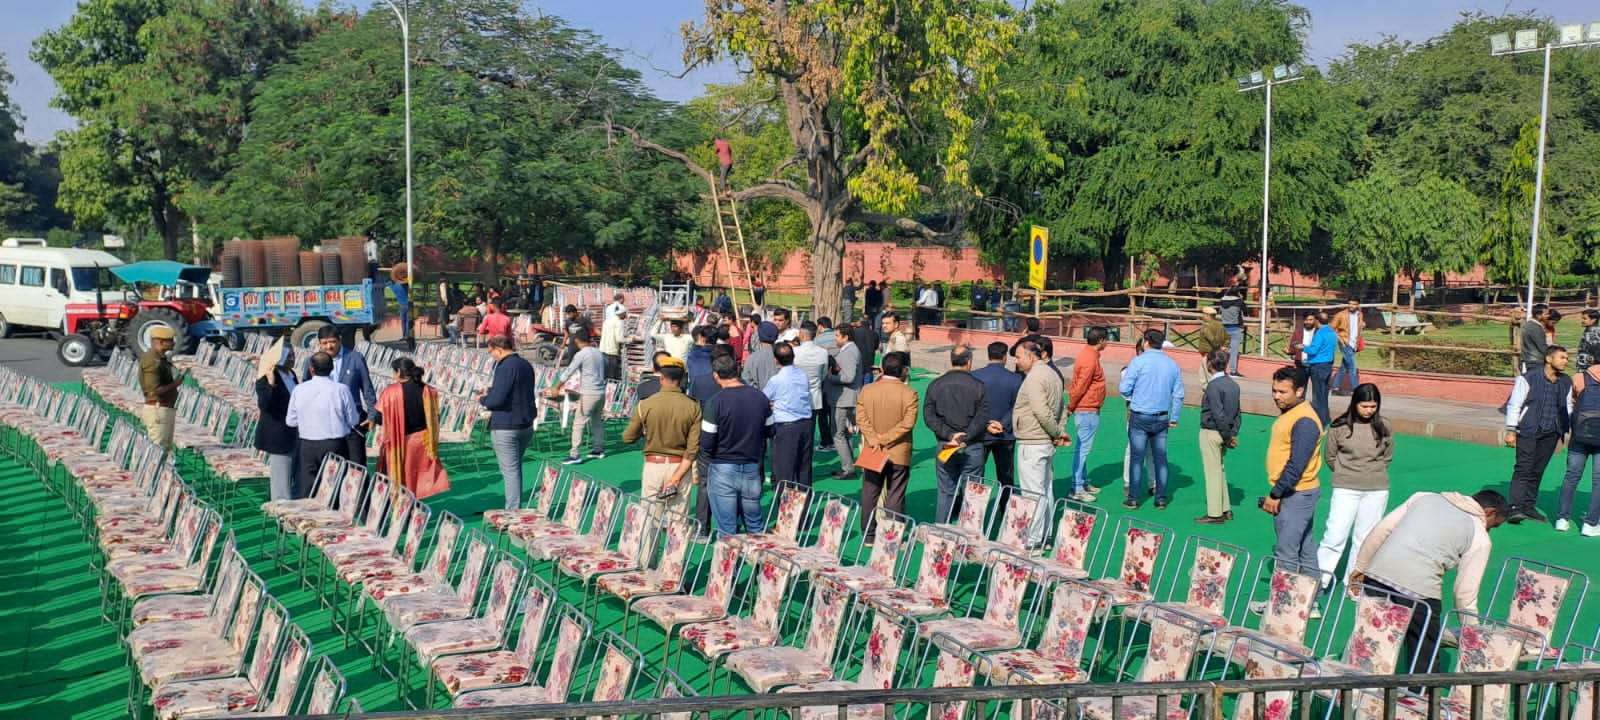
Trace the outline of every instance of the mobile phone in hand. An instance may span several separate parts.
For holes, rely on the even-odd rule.
[[[668,499],[676,496],[679,491],[679,487],[676,485],[672,485],[668,486],[664,486],[657,494],[656,499]]]

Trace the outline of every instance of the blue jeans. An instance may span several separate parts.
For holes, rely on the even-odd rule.
[[[1341,345],[1340,350],[1342,358],[1342,362],[1331,383],[1332,389],[1340,389],[1344,377],[1348,374],[1350,387],[1352,391],[1359,383],[1359,377],[1357,368],[1356,351],[1354,347],[1346,345]]]
[[[1156,487],[1155,496],[1158,501],[1165,502],[1167,498],[1167,487],[1168,475],[1167,458],[1168,414],[1156,415],[1132,412],[1129,419],[1130,479],[1127,492],[1129,500],[1136,500],[1139,489],[1145,487],[1142,476],[1144,469],[1144,460],[1147,450],[1152,456],[1152,466]]]
[[[765,526],[761,503],[762,483],[759,464],[711,463],[708,467],[708,491],[713,519],[718,532],[737,535],[741,518],[744,525],[744,532],[753,533],[764,532]]]
[[[1568,445],[1567,467],[1560,492],[1560,502],[1557,518],[1570,520],[1578,485],[1586,468],[1589,468],[1590,459],[1600,453],[1600,447],[1589,445],[1580,441],[1573,441]],[[1591,472],[1591,492],[1587,513],[1582,521],[1589,525],[1600,525],[1600,473]]]
[[[505,509],[515,509],[521,506],[522,498],[523,474],[523,459],[533,433],[532,427],[516,429],[490,429],[491,443],[504,483]]]
[[[1308,399],[1324,426],[1328,425],[1330,416],[1329,403],[1330,379],[1333,372],[1332,362],[1326,363],[1312,363],[1307,365],[1307,371],[1311,393]]]
[[[960,511],[959,500],[964,481],[964,476],[970,473],[983,475],[985,467],[982,443],[973,443],[954,452],[946,462],[935,461],[935,468],[937,488],[936,511],[935,517],[941,522],[955,523],[955,514]]]
[[[1074,450],[1072,481],[1072,491],[1076,493],[1087,489],[1086,464],[1089,452],[1091,451],[1100,421],[1099,411],[1092,412],[1074,412],[1073,417],[1076,433],[1076,444]]]
[[[1230,353],[1228,369],[1229,374],[1238,374],[1238,361],[1242,348],[1244,330],[1243,326],[1225,326],[1225,330],[1229,337],[1229,347]]]
[[[413,329],[411,313],[411,306],[408,304],[399,304],[399,312],[401,319],[402,339],[411,339]]]

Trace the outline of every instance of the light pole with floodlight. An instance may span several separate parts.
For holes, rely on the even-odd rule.
[[[1261,237],[1260,298],[1258,352],[1261,357],[1265,357],[1267,349],[1267,307],[1269,286],[1268,277],[1268,250],[1270,206],[1271,145],[1272,131],[1272,89],[1274,85],[1283,84],[1303,79],[1301,67],[1297,62],[1252,72],[1237,79],[1238,89],[1241,93],[1265,89],[1265,120],[1262,231]]]
[[[1571,24],[1559,26],[1558,39],[1539,47],[1537,29],[1518,30],[1514,33],[1500,33],[1490,36],[1491,56],[1506,56],[1543,51],[1543,65],[1535,191],[1529,254],[1526,306],[1527,315],[1531,319],[1534,300],[1541,215],[1548,125],[1551,60],[1554,49],[1600,46],[1600,22],[1592,22],[1587,25]]]
[[[402,35],[403,53],[403,82],[405,181],[405,201],[406,291],[409,299],[414,285],[415,267],[414,256],[412,180],[412,131],[411,108],[411,84],[409,74],[409,26],[406,14],[391,0],[383,0],[384,4],[393,11],[397,18]],[[403,337],[411,337],[411,328],[403,328]]]

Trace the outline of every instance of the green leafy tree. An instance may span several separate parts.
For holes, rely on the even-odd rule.
[[[1513,148],[1510,162],[1503,175],[1498,195],[1490,209],[1481,246],[1480,259],[1486,267],[1491,281],[1521,286],[1528,282],[1528,264],[1532,225],[1532,210],[1536,184],[1535,179],[1539,120],[1533,119],[1522,128],[1521,138]],[[1571,236],[1557,232],[1547,214],[1541,217],[1537,283],[1548,285],[1555,276],[1565,272],[1578,252]],[[1551,207],[1547,200],[1544,209]]]
[[[60,135],[62,184],[59,202],[81,221],[91,225],[147,223],[162,237],[164,256],[176,259],[179,239],[191,228],[186,195],[201,191],[224,174],[244,133],[256,84],[309,30],[290,0],[86,0],[64,27],[46,32],[34,42],[32,56],[57,82],[58,94],[52,103],[75,117],[80,127]]]
[[[1238,93],[1232,79],[1264,66],[1294,62],[1304,55],[1299,27],[1308,19],[1304,11],[1284,3],[1246,0],[1136,2],[1129,0],[1087,3],[1046,0],[1033,8],[1030,29],[1002,77],[1024,95],[1024,108],[1041,122],[1051,151],[1065,159],[1062,168],[1032,167],[1026,156],[1000,156],[988,163],[996,193],[1029,210],[1026,221],[1014,225],[1003,219],[981,236],[991,256],[1022,254],[1028,223],[1050,226],[1052,256],[1100,261],[1111,283],[1126,277],[1127,258],[1145,255],[1177,264],[1221,265],[1259,257],[1264,109],[1260,92]],[[1343,98],[1309,68],[1306,79],[1274,91],[1271,244],[1275,261],[1299,260],[1339,212],[1336,187],[1353,175],[1360,135]]]
[[[806,215],[812,272],[812,305],[819,314],[837,315],[840,306],[846,228],[853,223],[895,229],[938,241],[956,233],[913,219],[932,210],[960,215],[978,196],[969,167],[975,144],[989,133],[998,141],[1025,143],[1036,137],[1031,120],[1013,113],[1006,101],[1012,91],[998,85],[998,69],[1018,36],[1011,5],[997,0],[902,2],[895,0],[777,0],[761,3],[707,0],[705,20],[684,26],[686,62],[692,67],[728,58],[773,85],[792,156],[776,167],[751,168],[756,183],[732,193],[741,202],[769,198],[791,203]],[[630,127],[635,144],[678,159],[709,187],[712,173],[689,153]],[[799,169],[802,180],[783,176],[791,166]]]
[[[1335,225],[1333,246],[1343,270],[1361,281],[1390,283],[1398,274],[1414,280],[1431,273],[1470,271],[1477,261],[1477,249],[1483,230],[1483,209],[1474,195],[1458,183],[1429,174],[1416,184],[1407,183],[1387,167],[1380,166],[1340,191],[1345,210]]]
[[[488,275],[509,255],[585,257],[604,266],[620,267],[679,244],[683,179],[665,173],[662,160],[627,146],[609,144],[604,119],[617,116],[671,134],[681,126],[597,38],[550,15],[530,17],[516,3],[499,0],[460,0],[412,6],[414,187],[417,241],[459,256],[476,256]],[[398,29],[392,15],[381,9],[364,16],[331,16],[328,31],[299,49],[292,61],[275,69],[263,87],[239,164],[206,212],[207,223],[220,235],[291,234],[310,239],[371,232],[390,239],[404,236],[404,159],[402,71]]]

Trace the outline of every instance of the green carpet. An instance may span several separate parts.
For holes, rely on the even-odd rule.
[[[123,717],[127,677],[114,630],[98,618],[98,581],[87,566],[90,553],[66,507],[22,467],[0,460],[0,479],[8,488],[9,510],[0,521],[0,572],[10,580],[0,594],[0,627],[8,641],[0,649],[0,717]],[[1172,506],[1161,512],[1148,505],[1137,516],[1174,527],[1173,585],[1182,588],[1186,580],[1183,569],[1174,567],[1181,542],[1194,533],[1247,547],[1254,562],[1272,550],[1271,519],[1254,506],[1267,487],[1262,462],[1271,418],[1246,416],[1239,447],[1227,457],[1236,521],[1223,526],[1195,526],[1191,519],[1205,513],[1196,432],[1199,411],[1189,407],[1169,441]],[[277,572],[264,555],[261,515],[254,509],[264,497],[264,487],[259,484],[245,488],[233,526],[247,558],[314,641],[345,672],[351,690],[367,711],[401,710],[393,683],[374,669],[359,644],[346,651],[325,610],[287,574]],[[1452,490],[1471,493],[1485,486],[1503,488],[1513,459],[1511,450],[1405,435],[1397,442],[1391,508],[1416,490]],[[1482,596],[1485,604],[1502,560],[1517,554],[1548,560],[1600,577],[1600,540],[1556,533],[1546,524],[1503,527],[1491,535],[1496,545]],[[471,527],[481,526],[481,511],[500,505],[503,492],[491,453],[479,450],[476,468],[470,448],[447,446],[445,457],[455,488],[429,501],[436,511],[456,512]],[[1114,398],[1104,408],[1101,433],[1089,458],[1091,483],[1101,488],[1106,531],[1128,512],[1120,506],[1124,405]],[[931,519],[935,502],[932,437],[919,423],[908,510],[919,522]],[[579,466],[596,477],[636,491],[640,460],[637,450],[620,445],[620,424],[610,425],[608,458]],[[856,497],[860,483],[825,478],[838,465],[831,453],[817,455],[817,487]],[[1590,642],[1600,616],[1600,604],[1592,587],[1575,622],[1574,641]],[[564,456],[567,442],[558,429],[546,429],[535,442],[528,470],[541,458]],[[1548,514],[1554,510],[1563,464],[1560,455],[1547,474],[1541,505]],[[605,601],[594,620],[595,630],[620,629],[620,605]],[[704,666],[687,653],[679,671],[701,692],[707,691]],[[640,633],[640,649],[651,664],[660,657],[660,636],[648,627]],[[1067,490],[1073,453],[1068,448],[1056,456],[1057,493]],[[1091,566],[1120,556],[1120,541],[1106,535]],[[977,570],[968,567],[960,581],[971,584]],[[568,591],[565,598],[577,603],[577,592]],[[1587,501],[1587,491],[1578,497],[1580,509]],[[913,383],[924,390],[929,377]]]

